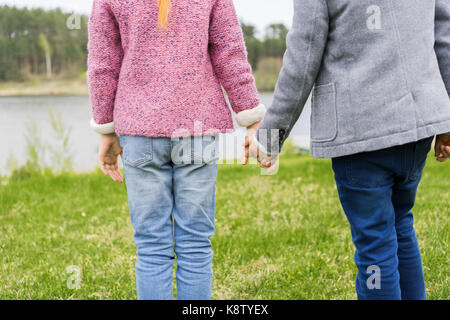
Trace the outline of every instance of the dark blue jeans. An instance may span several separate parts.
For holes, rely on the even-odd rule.
[[[425,288],[420,252],[413,224],[413,216],[412,209],[414,205],[418,186],[432,141],[432,137],[418,142],[372,152],[362,153],[333,159],[333,168],[338,191],[341,203],[350,224],[352,237],[356,250],[354,259],[358,269],[356,281],[356,290],[359,299],[426,299]]]

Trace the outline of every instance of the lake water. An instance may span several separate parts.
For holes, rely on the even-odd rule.
[[[71,142],[73,158],[73,168],[78,171],[88,171],[96,167],[97,161],[98,135],[89,128],[89,122],[91,115],[89,96],[46,96],[42,97],[0,97],[0,174],[7,173],[7,164],[10,157],[14,158],[22,165],[26,158],[26,126],[28,122],[33,122],[37,125],[41,139],[47,145],[55,144],[54,135],[50,121],[49,109],[60,115],[65,125],[71,127]],[[310,106],[309,101],[303,113],[292,132],[291,136],[295,144],[303,148],[309,148]],[[220,140],[222,155],[234,154],[240,158],[242,148],[241,144],[245,135],[245,130],[236,126],[237,129],[235,133],[222,136]],[[273,94],[263,93],[260,98],[266,106],[270,106],[273,98]]]

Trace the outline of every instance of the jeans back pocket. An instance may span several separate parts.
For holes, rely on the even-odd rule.
[[[152,138],[140,136],[120,136],[120,143],[123,149],[123,158],[124,164],[134,167],[138,167],[153,160],[153,142]]]

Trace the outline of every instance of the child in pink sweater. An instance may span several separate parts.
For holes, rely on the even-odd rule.
[[[93,115],[91,125],[101,136],[99,158],[103,172],[121,183],[122,177],[117,164],[118,156],[123,153],[124,168],[132,223],[134,228],[138,257],[136,265],[138,299],[172,299],[172,271],[175,254],[177,258],[177,298],[182,299],[211,299],[212,253],[209,237],[214,234],[214,203],[217,168],[217,155],[215,150],[216,134],[228,132],[233,129],[232,117],[221,88],[225,89],[239,125],[254,129],[264,116],[265,108],[260,102],[248,61],[241,29],[231,0],[94,0],[89,29],[88,75]]]

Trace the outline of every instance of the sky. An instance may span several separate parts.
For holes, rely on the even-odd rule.
[[[239,17],[246,23],[255,24],[261,33],[268,24],[281,22],[290,27],[293,14],[293,0],[233,0]],[[90,12],[93,0],[0,0],[0,5],[11,5],[21,7],[25,6],[30,7],[53,8],[59,7],[66,11],[73,12],[86,13]]]

